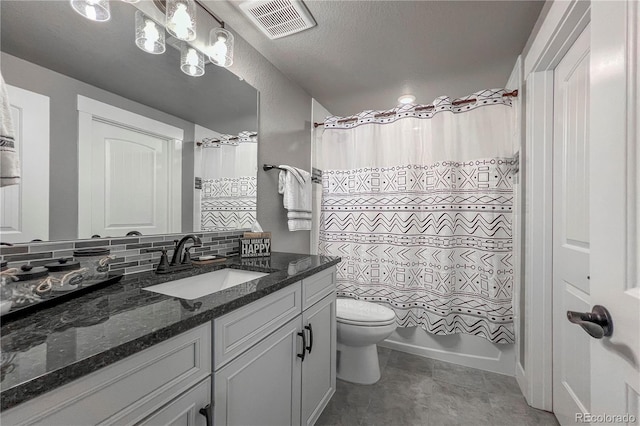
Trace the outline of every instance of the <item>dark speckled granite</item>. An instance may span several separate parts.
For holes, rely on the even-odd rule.
[[[273,253],[270,258],[245,259],[231,258],[224,263],[195,267],[191,270],[165,275],[146,272],[125,276],[120,282],[69,301],[2,324],[0,331],[1,362],[0,367],[0,409],[5,410],[74,380],[258,299],[338,263],[340,258],[286,253]],[[143,290],[144,287],[217,270],[226,267],[270,273],[268,275],[192,301],[187,301]]]

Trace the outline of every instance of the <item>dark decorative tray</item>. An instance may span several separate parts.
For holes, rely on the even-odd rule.
[[[20,307],[12,307],[12,309],[1,317],[2,322],[11,321],[29,314],[35,311],[50,307],[80,296],[100,288],[119,282],[122,278],[124,274],[121,272],[110,272],[106,279],[99,281],[90,281],[76,289],[67,292],[53,293],[43,296],[41,301]]]

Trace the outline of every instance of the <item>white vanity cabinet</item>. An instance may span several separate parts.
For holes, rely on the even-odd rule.
[[[216,426],[227,425],[258,426],[309,425],[315,422],[335,391],[336,376],[335,268],[330,268],[230,313],[214,320],[214,422]]]
[[[210,403],[211,349],[211,323],[206,323],[135,354],[1,413],[0,422],[4,425],[92,425],[165,424],[205,425],[207,419],[197,412]]]

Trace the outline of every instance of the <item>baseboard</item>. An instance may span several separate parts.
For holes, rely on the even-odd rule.
[[[431,348],[408,343],[395,341],[387,339],[378,344],[383,347],[424,357],[434,359],[500,374],[508,375],[513,377],[515,373],[514,360],[507,360],[505,356],[492,357],[480,356],[472,354],[454,352],[441,349]]]
[[[516,373],[515,377],[521,391],[528,403],[529,400],[529,388],[527,384],[526,375],[519,361],[516,365]]]

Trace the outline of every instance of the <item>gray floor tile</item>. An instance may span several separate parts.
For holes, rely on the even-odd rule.
[[[431,376],[433,371],[433,360],[431,359],[407,353],[396,351],[391,351],[387,362],[387,366],[405,370],[413,372],[415,374],[423,374]]]
[[[428,410],[425,406],[409,402],[402,398],[376,394],[372,397],[368,410],[360,424],[366,426],[385,426],[389,425],[400,426],[427,425],[427,418]]]
[[[391,349],[382,347],[377,345],[377,349],[379,362],[381,374],[383,373],[388,361],[390,355],[392,351]]]
[[[482,373],[484,380],[484,388],[487,392],[494,393],[502,393],[520,395],[522,394],[515,378],[513,377],[495,373],[483,371]]]
[[[377,383],[371,386],[371,392],[372,398],[376,396],[392,396],[396,399],[402,399],[408,404],[426,404],[429,396],[432,393],[434,382],[431,377],[421,373],[417,373],[387,365],[385,373]]]
[[[436,425],[466,425],[479,424],[479,420],[488,418],[492,414],[492,409],[487,394],[483,391],[444,382],[436,382],[433,387],[433,392],[427,407],[428,413],[429,424]]]
[[[354,384],[337,379],[336,388],[336,392],[316,423],[317,426],[334,425],[357,425],[366,413],[369,406],[369,401],[371,397],[371,386]]]
[[[353,426],[360,425],[400,426],[404,425],[423,426],[559,426],[553,414],[532,408],[526,403],[514,378],[382,348],[378,349],[382,376],[379,382],[373,385],[358,385],[338,380],[336,392],[316,424],[320,426],[335,425]]]
[[[483,390],[485,386],[484,378],[481,370],[471,368],[459,365],[436,360],[432,360],[433,364],[433,378],[438,381],[455,385],[468,387],[479,390]]]

